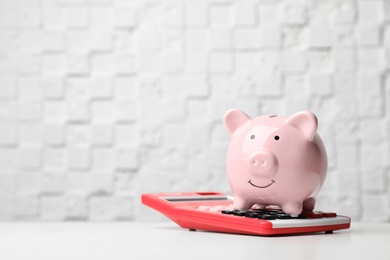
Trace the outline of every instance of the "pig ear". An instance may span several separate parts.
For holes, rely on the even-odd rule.
[[[225,127],[227,130],[230,136],[241,126],[250,120],[252,120],[251,119],[248,115],[241,111],[237,109],[231,109],[233,110],[229,110],[225,115],[223,120],[224,122]]]
[[[287,119],[286,123],[290,124],[299,129],[309,141],[312,141],[317,131],[318,125],[317,117],[311,112],[307,111],[303,111],[297,113],[293,115]]]

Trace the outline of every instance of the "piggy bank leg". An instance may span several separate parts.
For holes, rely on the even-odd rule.
[[[309,198],[307,198],[303,203],[303,210],[306,211],[313,211],[315,206],[315,198],[311,197]]]
[[[302,203],[303,202],[289,202],[281,206],[282,209],[285,213],[293,215],[297,215],[301,213],[303,208]]]
[[[252,207],[252,209],[264,209],[267,207],[265,205],[259,204],[254,204]]]
[[[234,208],[238,210],[246,210],[250,208],[254,204],[249,202],[248,201],[236,196],[235,196],[233,204]]]

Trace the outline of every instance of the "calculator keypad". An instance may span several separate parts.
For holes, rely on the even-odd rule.
[[[306,217],[305,215],[301,214],[297,216],[287,214],[280,210],[255,209],[251,209],[251,210],[242,211],[238,210],[222,210],[221,213],[224,214],[237,216],[241,216],[251,218],[261,219],[266,220],[287,219],[305,219]]]
[[[298,215],[291,215],[286,213],[279,209],[260,209],[238,210],[232,209],[232,207],[220,206],[199,206],[197,209],[199,210],[213,212],[222,213],[222,214],[249,218],[267,220],[276,220],[299,219],[305,219],[326,218],[330,218],[337,217],[337,213],[330,212],[312,211],[314,212],[304,211]]]

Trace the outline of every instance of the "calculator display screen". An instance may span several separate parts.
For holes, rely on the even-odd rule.
[[[169,197],[171,198],[166,197],[162,198],[170,202],[186,202],[205,201],[222,201],[231,200],[231,197],[227,196],[198,196],[194,197]]]

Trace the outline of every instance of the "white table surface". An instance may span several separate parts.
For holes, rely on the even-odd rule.
[[[9,260],[20,259],[59,260],[64,259],[71,260],[84,259],[98,260],[167,259],[171,260],[178,259],[182,260],[195,259],[293,259],[325,259],[329,260],[344,259],[376,259],[390,259],[390,224],[352,224],[351,229],[338,231],[333,234],[318,234],[276,237],[265,237],[227,234],[206,232],[193,232],[180,228],[172,222],[152,223],[130,223],[0,223],[0,259]]]

